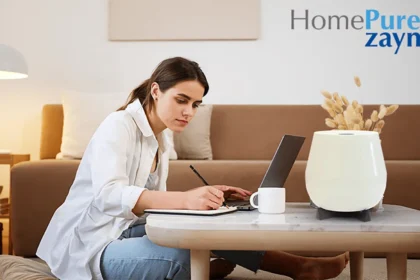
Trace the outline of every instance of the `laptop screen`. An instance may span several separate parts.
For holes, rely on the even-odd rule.
[[[306,137],[289,135],[284,135],[279,145],[267,170],[260,187],[283,187],[284,184],[290,172],[302,146]]]

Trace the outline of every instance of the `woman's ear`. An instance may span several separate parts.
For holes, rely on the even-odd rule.
[[[151,89],[151,94],[154,100],[157,100],[159,91],[160,91],[159,86],[155,81],[153,84],[152,82]]]

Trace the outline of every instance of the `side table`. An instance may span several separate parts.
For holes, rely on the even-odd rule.
[[[30,160],[30,154],[15,154],[9,153],[11,154],[0,154],[0,164],[5,164],[10,166],[10,170],[17,163]],[[11,203],[12,203],[9,198],[10,207],[9,214],[1,215],[0,214],[0,218],[4,218],[9,219],[9,246],[8,251],[9,255],[13,255],[12,235],[11,236],[12,229],[11,231],[12,225],[10,219]]]

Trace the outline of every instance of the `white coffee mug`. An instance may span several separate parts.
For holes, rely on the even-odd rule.
[[[250,198],[250,202],[253,207],[258,208],[259,213],[273,214],[284,213],[285,211],[286,200],[285,195],[285,188],[281,188],[275,187],[271,188],[263,187],[264,188],[259,188],[257,192],[253,193]],[[254,199],[258,194],[258,204],[254,204]]]

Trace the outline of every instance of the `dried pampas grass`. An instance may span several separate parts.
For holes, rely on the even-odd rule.
[[[384,117],[391,115],[396,112],[399,106],[395,104],[388,107],[381,105],[378,110],[373,110],[370,115],[370,118],[364,119],[364,109],[362,105],[358,103],[358,101],[354,100],[350,103],[345,95],[340,96],[337,92],[331,93],[325,90],[321,91],[321,93],[325,98],[324,103],[320,106],[327,111],[330,117],[325,119],[325,123],[329,128],[341,130],[356,130],[375,131],[380,134],[385,125]],[[359,77],[355,75],[354,80],[357,87],[361,87],[361,82]]]
[[[361,82],[359,77],[357,76],[355,76],[354,79],[354,81],[357,87],[361,87]]]

